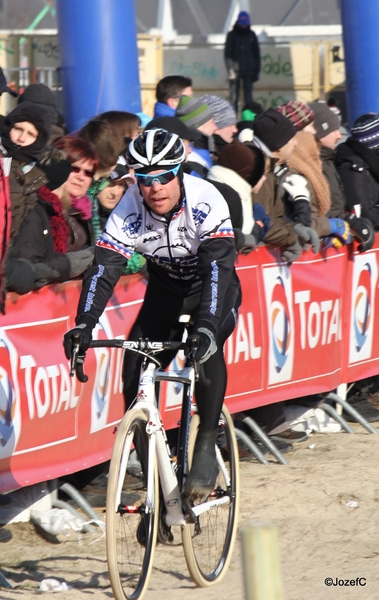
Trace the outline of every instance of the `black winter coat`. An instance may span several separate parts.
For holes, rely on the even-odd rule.
[[[372,223],[376,231],[379,231],[379,179],[374,176],[367,163],[362,157],[353,152],[353,151],[346,142],[337,146],[335,161],[336,166],[343,185],[346,199],[346,209],[351,212],[356,204],[361,204],[361,216],[369,219]]]
[[[254,82],[258,80],[261,67],[260,49],[257,37],[254,31],[249,28],[242,28],[236,23],[231,31],[227,35],[224,51],[224,56],[227,69],[233,69],[241,76],[251,75]]]
[[[37,203],[24,220],[10,248],[7,256],[6,279],[6,287],[8,291],[14,291],[18,293],[26,293],[32,289],[34,281],[30,277],[30,268],[16,259],[25,259],[31,263],[42,263],[59,272],[59,276],[48,283],[56,283],[65,281],[69,279],[70,264],[66,254],[54,252],[53,240],[50,225],[50,218],[54,213],[51,204],[38,197]]]
[[[346,203],[344,191],[340,176],[334,163],[335,151],[329,148],[321,146],[320,156],[322,163],[322,169],[329,186],[331,199],[331,206],[326,215],[327,218],[344,218],[346,214]]]

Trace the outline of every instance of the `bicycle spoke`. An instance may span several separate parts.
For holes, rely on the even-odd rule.
[[[153,489],[147,490],[146,485],[148,478],[148,439],[146,431],[146,417],[142,410],[135,410],[126,414],[118,430],[111,460],[107,494],[107,553],[109,573],[113,592],[116,600],[135,600],[143,595],[147,587],[152,567],[157,535],[158,507],[158,490],[157,467],[154,468]],[[137,454],[132,448],[133,443],[137,448]]]
[[[223,439],[221,453],[218,450],[219,472],[214,490],[205,501],[195,501],[192,505],[190,510],[195,522],[189,523],[182,530],[183,545],[188,568],[193,579],[198,586],[206,587],[220,581],[225,574],[231,558],[236,534],[239,502],[239,473],[238,454],[232,420],[226,409],[224,409],[220,421],[220,430]],[[198,423],[191,423],[189,446],[189,457],[193,449]]]

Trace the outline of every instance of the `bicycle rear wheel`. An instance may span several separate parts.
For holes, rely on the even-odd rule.
[[[237,531],[239,503],[239,463],[237,442],[232,419],[227,408],[223,406],[219,422],[219,434],[217,442],[217,453],[219,465],[219,472],[214,490],[204,502],[199,501],[193,504],[194,511],[204,508],[204,512],[198,515],[195,522],[182,527],[182,538],[185,557],[190,574],[194,582],[200,587],[208,587],[221,581],[227,571],[232,555]],[[190,468],[199,422],[199,418],[196,413],[191,419],[188,443],[188,460]]]
[[[146,431],[147,418],[143,410],[133,410],[125,414],[118,429],[112,454],[108,479],[106,506],[106,544],[109,575],[114,597],[118,600],[136,600],[142,597],[147,588],[153,564],[153,560],[157,537],[157,529],[159,512],[158,471],[155,461],[151,489],[147,489],[148,473],[148,457],[149,437]],[[133,448],[133,443],[137,450],[138,459]]]

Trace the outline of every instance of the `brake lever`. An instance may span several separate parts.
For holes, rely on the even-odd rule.
[[[70,366],[70,377],[74,377],[76,370],[77,360],[79,352],[80,346],[79,341],[78,341],[74,341],[73,346],[71,359]],[[79,339],[78,336],[74,336],[73,340],[74,339],[77,338],[77,340]]]
[[[198,367],[196,359],[196,354],[198,347],[198,340],[192,338],[191,343],[190,356],[191,358],[192,366],[194,370],[194,376],[195,382],[199,382],[199,376]]]
[[[79,354],[80,348],[79,336],[73,336],[73,345],[71,361],[70,368],[70,377],[74,377],[75,374],[77,378],[82,384],[88,381],[88,376],[84,372],[84,364],[83,366],[85,354],[83,355],[83,360],[79,361],[77,359],[82,358]]]

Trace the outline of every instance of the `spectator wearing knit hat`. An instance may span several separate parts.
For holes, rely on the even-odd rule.
[[[186,126],[195,128],[208,137],[213,134],[215,130],[215,126],[213,113],[210,107],[201,99],[183,95],[180,99],[176,111],[175,116],[179,118]]]
[[[314,126],[314,114],[312,110],[306,105],[298,101],[294,100],[290,100],[284,104],[277,107],[278,111],[285,116],[292,122],[298,132],[299,131],[304,130],[314,134],[316,133]]]
[[[309,104],[309,107],[314,114],[314,127],[316,131],[316,138],[323,146],[328,147],[334,150],[341,136],[339,129],[340,127],[340,122],[338,116],[329,108],[325,102],[314,102]]]
[[[379,229],[379,113],[369,113],[360,116],[354,122],[351,128],[351,136],[343,143],[338,145],[335,158],[335,163],[344,188],[346,200],[346,207],[348,211],[353,211],[356,204],[361,206],[361,216],[370,220],[377,232]]]
[[[64,218],[62,202],[63,185],[71,173],[71,163],[67,158],[65,153],[55,148],[50,147],[45,149],[38,164],[39,168],[46,174],[48,182],[37,190],[37,201],[34,207],[22,222],[21,226],[8,252],[5,273],[8,291],[24,294],[32,290],[37,290],[50,283],[59,283],[79,276],[93,260],[93,250],[88,249],[78,252],[68,252],[69,236],[69,228]]]
[[[266,159],[262,151],[255,147],[250,147],[238,141],[234,141],[222,150],[219,157],[218,164],[212,167],[207,175],[208,180],[226,184],[238,192],[242,204],[243,220],[241,228],[234,227],[236,249],[243,254],[251,252],[265,236],[270,226],[270,220],[262,206],[253,203],[253,194],[263,182],[265,177]]]
[[[284,187],[283,199],[289,216],[295,222],[302,223],[307,226],[312,226],[319,236],[327,236],[329,232],[329,223],[326,214],[330,207],[330,193],[328,185],[322,171],[322,165],[319,153],[318,143],[313,136],[316,132],[313,126],[314,114],[309,107],[293,99],[275,109],[288,119],[296,129],[295,141],[296,145],[286,162],[289,171],[281,176],[281,183]],[[293,187],[295,181],[304,183],[304,198],[296,198],[296,202],[289,192]],[[288,179],[290,183],[289,191],[286,190]]]
[[[323,102],[314,102],[309,105],[315,116],[314,124],[319,147],[319,153],[322,163],[322,170],[330,191],[330,208],[326,214],[333,233],[335,226],[338,228],[337,237],[331,237],[332,244],[337,248],[351,240],[353,235],[360,243],[359,249],[364,252],[373,242],[372,232],[369,223],[359,220],[360,215],[347,214],[347,190],[336,168],[335,161],[337,145],[341,138],[339,117]],[[346,230],[341,237],[338,232],[342,232],[346,226]],[[355,200],[355,204],[360,203]]]
[[[175,115],[189,128],[193,128],[199,131],[201,135],[200,139],[194,140],[191,144],[191,152],[187,159],[192,162],[198,164],[201,168],[200,176],[205,177],[207,172],[211,167],[213,163],[209,149],[209,141],[216,128],[211,108],[201,99],[188,96],[181,96]]]
[[[237,124],[237,116],[233,108],[229,102],[219,96],[213,95],[204,95],[201,100],[206,104],[207,104],[212,112],[216,128],[214,133],[222,138],[226,143],[230,143],[233,139],[234,136],[237,131],[236,122]]]
[[[295,136],[296,129],[290,120],[273,108],[269,108],[261,114],[257,116],[253,122],[253,128],[254,134],[269,150],[273,157],[277,159],[278,164],[284,163],[290,155],[296,144]]]
[[[232,142],[238,130],[236,125],[237,123],[237,115],[230,103],[226,100],[216,95],[204,95],[202,99],[209,107],[213,114],[215,125],[215,131],[213,135],[213,140],[214,146],[213,151],[214,153],[213,160],[216,161],[218,156],[221,151],[227,144]]]
[[[273,225],[267,236],[265,242],[274,245],[287,246],[281,254],[291,262],[300,256],[302,252],[302,245],[312,244],[314,250],[318,249],[318,236],[310,229],[311,223],[310,192],[305,178],[290,172],[286,163],[296,146],[296,128],[289,119],[273,108],[269,108],[261,114],[257,116],[253,122],[254,130],[254,143],[258,146],[261,142],[266,146],[275,160],[265,182],[257,196],[257,201],[263,205],[266,211],[273,220]],[[287,219],[289,214],[292,222]],[[290,175],[289,181],[285,180]]]
[[[42,108],[49,113],[51,121],[51,133],[49,143],[51,143],[59,137],[65,135],[66,131],[63,117],[58,113],[56,97],[54,93],[49,87],[42,83],[34,83],[27,86],[22,94],[21,93],[18,99],[18,104],[25,102],[29,102]]]
[[[339,123],[334,113],[329,109],[325,103],[311,103],[311,107],[314,111],[315,119],[316,139],[304,129],[296,134],[298,144],[288,161],[288,166],[297,172],[306,177],[311,191],[310,202],[312,213],[312,227],[316,230],[320,237],[324,237],[324,248],[332,246],[339,248],[351,241],[353,237],[360,242],[358,249],[363,252],[373,245],[373,232],[369,222],[354,214],[346,214],[346,199],[342,183],[334,163],[335,147],[340,138]]]
[[[340,122],[338,116],[323,102],[314,102],[309,105],[310,109],[314,112],[314,125],[316,132],[315,136],[318,141],[319,153],[322,163],[322,168],[324,176],[328,183],[330,190],[330,208],[326,215],[329,218],[344,218],[346,210],[345,204],[346,204],[341,182],[334,164],[335,149],[341,137],[340,128]]]
[[[241,11],[234,25],[232,30],[228,32],[224,50],[224,58],[229,81],[230,93],[230,101],[236,113],[238,112],[238,105],[240,89],[240,81],[242,78],[244,97],[244,103],[246,104],[252,101],[253,87],[253,83],[258,80],[261,68],[261,61],[260,50],[257,36],[250,26],[250,15],[245,11]]]

